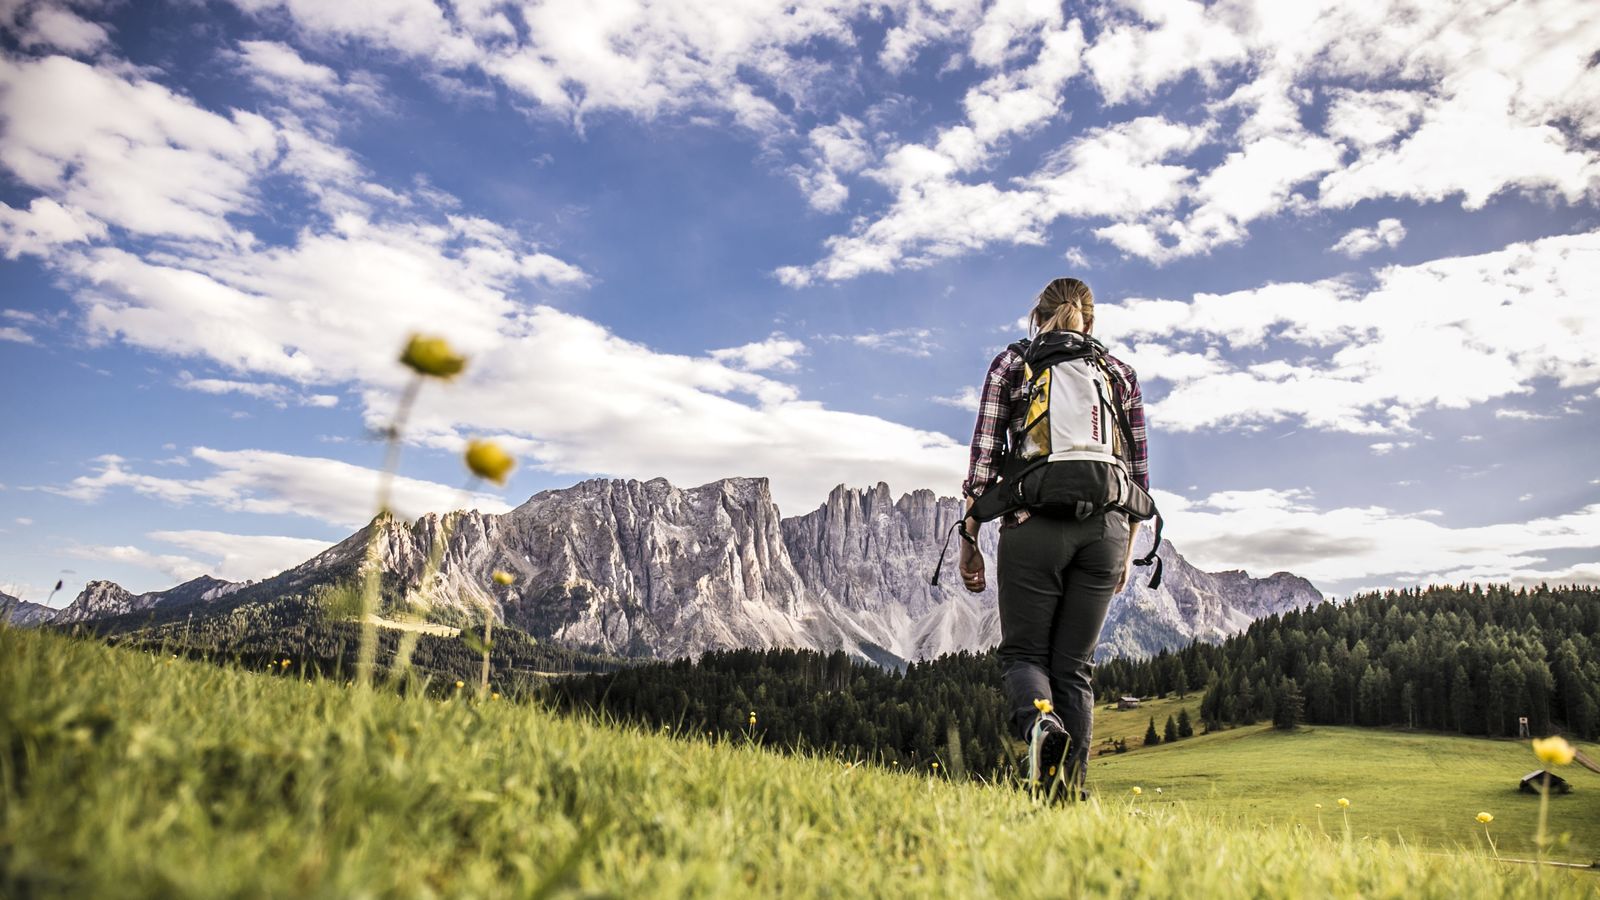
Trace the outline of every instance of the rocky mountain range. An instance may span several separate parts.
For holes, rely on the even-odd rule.
[[[782,519],[763,478],[729,478],[685,490],[663,480],[590,480],[563,490],[544,491],[502,516],[467,511],[403,522],[386,515],[305,563],[262,582],[240,585],[203,577],[163,592],[134,595],[109,582],[93,582],[51,622],[68,624],[151,609],[203,609],[223,596],[239,601],[303,592],[357,577],[374,538],[389,601],[405,600],[442,620],[476,619],[487,612],[542,639],[618,655],[676,658],[731,647],[792,646],[828,651],[839,649],[886,665],[994,646],[1000,638],[993,585],[979,595],[965,592],[955,571],[954,546],[939,586],[928,582],[944,538],[961,513],[961,501],[920,490],[895,498],[884,483],[868,489],[837,487],[820,507],[803,515]],[[1322,596],[1304,579],[1283,572],[1257,580],[1241,572],[1201,573],[1163,541],[1164,580],[1154,591],[1137,576],[1113,601],[1098,655],[1144,655],[1194,639],[1215,640],[1241,629],[1256,617],[1317,602]],[[431,589],[420,584],[437,541],[440,555]],[[991,566],[998,537],[991,525],[979,537]],[[492,572],[507,571],[517,579],[509,588],[493,585]]]
[[[45,605],[23,601],[13,596],[0,592],[0,622],[25,627],[39,624],[48,621],[56,614],[57,610]]]

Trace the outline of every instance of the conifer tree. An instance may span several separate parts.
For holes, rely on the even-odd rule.
[[[1165,724],[1163,740],[1168,743],[1175,742],[1179,737],[1178,729],[1174,718],[1170,714]]]
[[[1304,706],[1303,697],[1295,681],[1285,676],[1280,681],[1276,696],[1273,724],[1278,729],[1291,730],[1298,726],[1303,718]]]
[[[1157,733],[1153,718],[1151,716],[1144,738],[1144,745],[1148,747],[1158,746],[1161,742],[1161,736]]]
[[[1179,712],[1177,720],[1177,733],[1179,738],[1185,738],[1192,737],[1194,733],[1192,723],[1186,708]]]

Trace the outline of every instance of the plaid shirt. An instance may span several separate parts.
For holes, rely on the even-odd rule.
[[[1023,427],[1026,408],[1022,356],[1009,347],[994,358],[986,374],[980,396],[978,416],[971,444],[968,475],[963,484],[963,494],[974,498],[996,482],[1008,442],[1019,439]],[[1141,393],[1134,369],[1107,353],[1104,358],[1115,378],[1112,385],[1117,400],[1125,412],[1132,434],[1132,442],[1127,459],[1130,477],[1144,489],[1149,490],[1147,442],[1147,432]],[[1021,523],[1028,515],[1024,509],[1007,515],[1007,523]]]

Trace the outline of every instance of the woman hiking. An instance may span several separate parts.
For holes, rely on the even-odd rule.
[[[967,590],[980,593],[986,585],[984,560],[974,540],[979,524],[1003,510],[996,567],[1003,689],[1015,734],[1030,745],[1030,781],[1058,796],[1085,799],[1084,775],[1092,729],[1092,660],[1110,600],[1125,585],[1136,531],[1124,506],[1149,517],[1147,450],[1142,400],[1135,372],[1092,339],[1094,312],[1092,289],[1076,278],[1056,278],[1038,296],[1029,318],[1031,341],[1015,343],[994,358],[983,381],[964,491],[969,516],[962,522],[960,572]],[[1124,502],[1129,495],[1143,495],[1144,506]],[[991,489],[997,493],[983,504],[977,501]]]

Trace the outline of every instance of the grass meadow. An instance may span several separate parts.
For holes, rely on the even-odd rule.
[[[1107,790],[1097,802],[1062,808],[1042,806],[1017,790],[770,753],[745,745],[673,738],[495,701],[405,697],[282,673],[249,672],[43,633],[0,628],[0,897],[791,896],[1579,897],[1594,896],[1597,880],[1587,872],[1498,863],[1463,841],[1463,854],[1429,854],[1381,836],[1371,840],[1256,823],[1242,809]],[[1134,753],[1100,764],[1103,787],[1168,754],[1175,764],[1189,747]],[[1359,814],[1377,800],[1351,786]],[[1249,734],[1216,736],[1246,748]]]
[[[1290,733],[1259,725],[1200,735],[1178,743],[1096,758],[1091,772],[1095,785],[1103,794],[1123,794],[1140,785],[1142,802],[1157,807],[1174,803],[1205,816],[1285,830],[1303,829],[1342,837],[1346,813],[1336,805],[1339,798],[1349,799],[1349,826],[1355,839],[1402,841],[1430,849],[1490,853],[1483,825],[1474,820],[1479,811],[1495,816],[1488,829],[1501,855],[1533,858],[1539,798],[1516,790],[1521,776],[1541,767],[1526,741],[1460,737],[1385,729],[1303,726]],[[1548,816],[1549,831],[1557,840],[1548,858],[1585,863],[1600,862],[1600,776],[1574,765],[1558,772],[1575,787],[1571,795],[1552,794]],[[1593,756],[1593,745],[1580,745]]]

